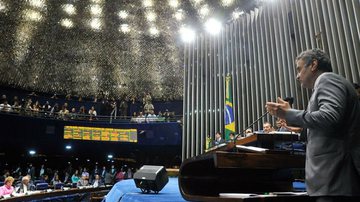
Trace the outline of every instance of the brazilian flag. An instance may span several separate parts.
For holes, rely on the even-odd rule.
[[[232,93],[231,80],[231,76],[227,76],[225,86],[226,90],[225,109],[225,139],[228,140],[230,139],[229,136],[230,133],[235,133],[235,123],[233,105]]]

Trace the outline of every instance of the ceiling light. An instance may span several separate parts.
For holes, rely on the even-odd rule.
[[[155,12],[151,11],[148,11],[146,14],[146,19],[150,22],[151,22],[155,21],[157,16],[156,16]]]
[[[151,0],[143,0],[143,5],[145,8],[150,7],[154,6],[153,5],[153,1]]]
[[[190,42],[194,41],[195,37],[195,31],[190,28],[186,27],[182,27],[180,30],[181,37],[184,42]]]
[[[200,8],[199,13],[200,17],[206,17],[209,13],[210,10],[209,9],[208,5],[206,4],[204,5]]]
[[[232,18],[234,19],[237,19],[246,12],[242,11],[236,11],[238,10],[234,11],[232,14]]]
[[[68,150],[72,149],[72,146],[70,145],[66,145],[65,149],[66,148]]]
[[[178,0],[169,0],[169,5],[174,8],[176,8],[180,5],[179,4]]]
[[[64,4],[62,7],[65,12],[69,15],[73,15],[76,14],[76,9],[74,5],[72,4]]]
[[[4,2],[0,1],[0,12],[5,12],[6,10],[6,4]]]
[[[94,5],[90,5],[90,11],[91,15],[96,16],[101,16],[102,14],[102,7],[98,4],[92,4]]]
[[[222,27],[221,23],[217,20],[213,18],[209,19],[205,24],[205,28],[208,33],[209,31],[209,33],[214,35],[219,33]]]
[[[42,16],[40,12],[34,10],[26,9],[25,11],[24,9],[25,16],[24,14],[25,19],[30,21],[37,22],[41,21],[42,20]]]
[[[177,11],[176,12],[174,15],[175,19],[179,21],[183,20],[184,18],[184,14],[182,9],[180,9]]]
[[[125,10],[121,10],[121,12],[120,10],[118,14],[121,19],[126,19],[128,16],[128,12]]]
[[[159,30],[155,27],[151,27],[149,30],[150,34],[154,36],[158,35],[159,34]]]
[[[72,28],[74,26],[72,20],[67,18],[63,19],[60,21],[60,23],[61,25],[66,28]]]
[[[30,150],[29,153],[31,155],[35,155],[36,153],[36,151],[34,150]]]
[[[234,2],[234,0],[221,0],[221,4],[226,7],[231,6]]]
[[[126,33],[130,32],[130,28],[128,24],[121,24],[120,27],[120,31],[124,33]]]
[[[28,0],[30,6],[34,7],[35,8],[44,8],[45,6],[45,1],[43,0]]]
[[[95,30],[100,30],[101,28],[101,22],[99,18],[95,18],[91,20],[90,23],[91,28]]]
[[[113,157],[114,156],[110,154],[106,157],[109,159],[112,159]]]

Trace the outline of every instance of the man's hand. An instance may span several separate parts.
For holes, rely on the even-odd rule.
[[[283,119],[285,118],[285,113],[291,108],[288,102],[285,101],[279,97],[277,99],[277,103],[273,102],[267,102],[265,106],[268,112],[272,115],[280,118]]]

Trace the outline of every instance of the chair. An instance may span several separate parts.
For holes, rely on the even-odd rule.
[[[4,182],[2,180],[0,183],[0,186],[3,186],[4,184]]]
[[[48,189],[49,186],[48,183],[44,182],[45,183],[37,183],[36,186],[36,190],[44,190]]]
[[[37,185],[39,183],[45,183],[45,181],[43,180],[34,180],[34,185]]]
[[[54,189],[62,189],[63,188],[65,184],[63,183],[58,183],[54,185]]]

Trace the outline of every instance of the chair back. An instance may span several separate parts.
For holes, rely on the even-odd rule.
[[[48,189],[48,183],[44,182],[45,183],[37,183],[36,186],[36,190],[44,190]]]
[[[54,185],[54,189],[62,189],[64,187],[64,183],[58,183]]]

